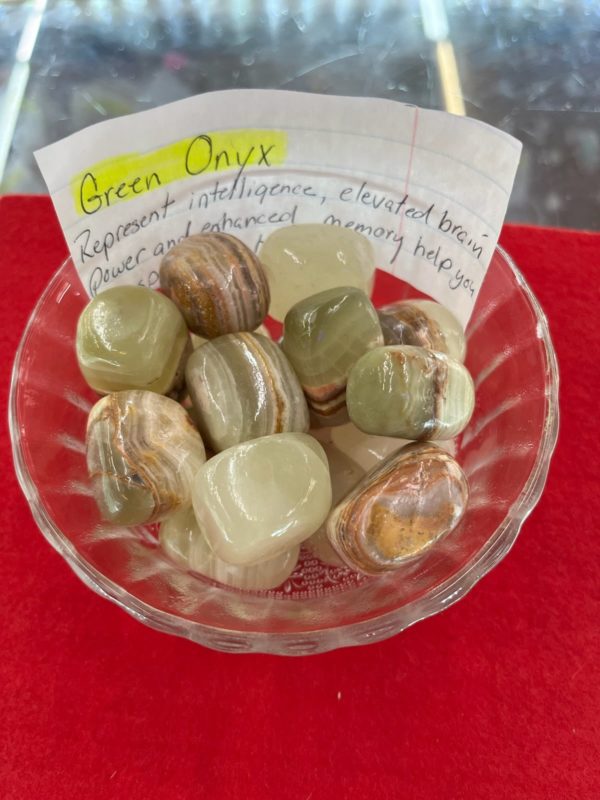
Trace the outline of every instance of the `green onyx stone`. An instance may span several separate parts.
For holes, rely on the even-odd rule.
[[[235,333],[225,335],[207,342],[193,352],[186,365],[186,380],[199,428],[205,441],[216,452],[257,437],[286,432],[307,432],[309,425],[309,414],[305,398],[297,377],[284,354],[276,343],[262,335],[253,333]]]
[[[205,461],[205,450],[201,437],[183,408],[174,400],[152,392],[133,390],[106,395],[93,406],[88,417],[86,441],[87,466],[95,498],[102,516],[105,520],[122,525],[136,525],[157,521],[182,508],[191,507],[191,481]]]
[[[346,385],[349,372],[358,359],[369,350],[383,345],[383,338],[376,310],[364,292],[354,287],[339,287],[316,294],[301,301],[291,308],[285,317],[283,338],[281,346],[298,375],[312,411],[322,419],[337,419],[345,404]]]
[[[210,340],[206,338],[190,332],[190,337],[193,350],[196,350]],[[270,339],[271,337],[270,333],[266,325],[262,324],[256,328],[253,332],[261,335],[266,337]]]
[[[364,432],[386,436],[395,436],[410,440],[431,439],[448,439],[460,433],[468,424],[474,408],[474,386],[470,374],[461,363],[443,354],[417,347],[402,345],[383,347],[366,354],[355,364],[349,376],[347,390],[347,407],[351,421]]]
[[[300,224],[277,229],[269,235],[260,250],[260,258],[266,270],[271,291],[270,315],[277,320],[283,320],[289,309],[297,302],[318,292],[341,286],[354,286],[369,295],[373,286],[375,267],[373,248],[368,239],[353,230],[325,224]]]
[[[466,341],[462,326],[453,314],[444,306],[433,301],[416,299],[399,301],[380,308],[378,313],[386,345],[398,345],[402,344],[417,346],[443,353],[458,361],[464,361],[466,350]]]
[[[159,540],[163,549],[175,563],[184,568],[198,573],[212,580],[240,589],[259,591],[271,589],[281,585],[294,571],[299,556],[299,545],[259,563],[245,566],[229,564],[218,557],[212,550],[194,515],[192,508],[176,512],[160,525]]]
[[[267,277],[259,260],[243,242],[230,234],[218,233],[205,233],[187,237],[168,251],[161,263],[160,270],[161,287],[180,309],[190,330],[197,335],[209,339],[231,332],[255,330],[263,321],[268,312],[270,299]]]
[[[211,458],[198,472],[192,486],[193,507],[198,524],[205,534],[211,548],[219,558],[231,564],[246,565],[258,563],[294,548],[318,529],[329,513],[332,497],[331,481],[326,457],[320,444],[310,435],[298,433],[284,433],[264,437],[234,446]]]
[[[122,390],[139,389],[165,394],[176,388],[183,375],[183,363],[190,347],[188,332],[183,317],[171,300],[156,291],[136,286],[112,287],[96,296],[86,307],[79,318],[76,335],[76,351],[79,365],[86,382],[97,392],[103,394]]]
[[[365,476],[332,511],[327,521],[327,537],[334,550],[349,567],[367,574],[376,574],[396,569],[426,552],[433,544],[456,527],[467,509],[469,490],[467,480],[460,466],[450,454],[433,444],[427,442],[407,445],[389,457]]]

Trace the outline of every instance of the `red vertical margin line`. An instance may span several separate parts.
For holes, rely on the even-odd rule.
[[[404,186],[404,195],[408,194],[413,163],[413,160],[419,120],[419,107],[414,105],[414,111],[410,146]],[[403,213],[399,221],[398,236],[402,235],[405,217]],[[398,261],[393,266],[392,274],[397,275],[397,271]]]

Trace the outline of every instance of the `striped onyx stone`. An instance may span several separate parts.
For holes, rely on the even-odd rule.
[[[443,353],[459,361],[464,361],[466,350],[465,336],[461,324],[446,307],[433,301],[416,299],[399,301],[380,308],[378,313],[386,345],[413,345]]]
[[[473,381],[467,369],[459,362],[443,354],[408,345],[383,347],[362,356],[353,367],[347,384],[347,406],[350,419],[361,430],[367,433],[385,436],[395,436],[410,440],[433,439],[449,439],[460,433],[467,425],[473,412],[475,398]]]
[[[190,330],[194,333],[209,339],[228,333],[242,331],[252,331],[260,325],[268,312],[270,297],[268,282],[260,262],[251,250],[234,236],[220,233],[209,233],[190,236],[172,248],[163,258],[160,269],[161,287],[180,309]]]
[[[104,520],[124,525],[136,525],[161,520],[171,513],[191,505],[191,483],[194,476],[204,463],[206,456],[202,439],[184,409],[174,400],[152,392],[134,390],[108,394],[94,405],[88,417],[86,442],[88,470],[97,504]]]
[[[344,409],[347,378],[352,367],[361,356],[370,350],[383,345],[383,338],[376,311],[366,294],[355,287],[340,287],[316,294],[295,304],[286,315],[284,322],[284,332],[281,346],[298,375],[311,409],[318,418],[337,420],[340,411]]]
[[[460,466],[449,453],[430,443],[413,444],[405,446],[369,473],[332,511],[327,521],[327,536],[334,549],[349,567],[367,574],[376,574],[395,569],[422,554],[441,537],[455,528],[466,510],[469,493],[467,480]]]
[[[160,525],[159,540],[163,549],[176,564],[220,583],[240,589],[259,591],[271,589],[281,585],[294,571],[299,553],[299,545],[253,565],[233,565],[219,558],[212,550],[203,532],[197,522],[192,508],[176,512]]]
[[[277,344],[262,335],[244,332],[225,335],[209,341],[194,351],[186,365],[186,380],[199,428],[207,444],[216,452],[248,440],[271,434],[290,432],[307,432],[309,425],[308,408],[298,379],[285,356]]]

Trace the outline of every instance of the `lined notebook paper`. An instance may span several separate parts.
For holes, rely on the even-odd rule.
[[[312,221],[351,228],[368,237],[374,246],[378,267],[395,275],[452,309],[463,325],[467,324],[501,230],[522,146],[510,136],[479,121],[380,99],[341,97],[268,90],[232,90],[201,95],[144,112],[99,123],[38,151],[35,155],[51,195],[73,259],[86,291],[92,296],[110,286],[122,284],[157,286],[160,261],[169,247],[187,235],[210,231],[233,233],[258,252],[264,239],[278,226]]]

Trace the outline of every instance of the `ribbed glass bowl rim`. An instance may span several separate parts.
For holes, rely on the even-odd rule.
[[[512,259],[504,249],[497,245],[497,250],[513,273],[517,283],[533,310],[537,324],[537,334],[544,347],[547,361],[546,388],[546,414],[540,447],[529,477],[520,494],[505,517],[476,556],[431,592],[395,610],[352,624],[294,633],[241,631],[214,627],[179,617],[146,604],[103,575],[79,555],[68,538],[53,522],[40,499],[38,491],[26,464],[20,440],[17,412],[17,385],[24,348],[37,315],[70,259],[65,260],[49,282],[29,318],[16,353],[11,378],[9,402],[9,426],[15,471],[36,523],[45,537],[89,588],[121,607],[136,619],[157,630],[180,636],[217,650],[293,655],[318,653],[341,647],[355,646],[382,640],[398,633],[411,625],[445,609],[466,595],[474,585],[505,557],[515,541],[523,524],[541,497],[558,434],[559,422],[558,390],[559,386],[558,365],[546,317],[539,302]]]

